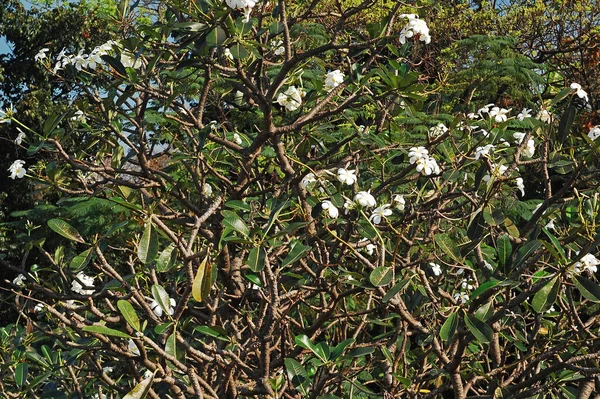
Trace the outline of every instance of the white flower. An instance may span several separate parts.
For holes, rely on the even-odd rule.
[[[540,110],[536,118],[543,122],[547,123],[551,123],[553,118],[552,114],[547,111],[546,109],[541,109],[543,110]]]
[[[19,274],[16,278],[13,279],[12,283],[20,287],[21,287],[25,285],[24,280],[25,282],[26,278],[23,274]]]
[[[555,230],[555,225],[554,223],[555,219],[553,218],[551,218],[549,222],[545,225],[545,228],[548,230]]]
[[[41,303],[37,303],[33,309],[35,313],[39,313],[43,312],[44,308],[45,308],[45,304]]]
[[[335,219],[339,216],[339,212],[338,208],[333,205],[330,200],[324,200],[321,205],[323,210],[329,211],[328,212],[329,216],[333,219]]]
[[[491,150],[496,148],[494,145],[490,144],[487,145],[482,147],[478,147],[476,148],[475,157],[476,160],[480,159],[483,156],[488,156],[490,151]]]
[[[439,276],[442,274],[442,270],[440,265],[436,263],[430,262],[429,261],[429,265],[431,269],[435,276]]]
[[[135,343],[133,339],[130,338],[128,341],[128,350],[137,356],[140,356],[140,352],[139,349]]]
[[[506,165],[492,165],[493,167],[492,172],[494,176],[500,176],[504,174],[508,168]],[[487,183],[491,180],[491,178],[489,174],[487,174],[481,179]]]
[[[81,270],[76,276],[76,278],[72,281],[72,285],[71,290],[81,295],[90,295],[94,293],[94,278],[86,275]],[[91,289],[87,289],[87,287],[91,287]]]
[[[153,372],[147,369],[146,370],[143,375],[143,379],[147,379],[153,377]]]
[[[47,57],[46,53],[50,50],[47,48],[43,48],[34,56],[34,59],[36,62],[40,62],[46,58]]]
[[[325,90],[329,92],[338,86],[343,82],[345,75],[339,70],[335,70],[327,73],[325,80],[324,86]]]
[[[428,44],[432,41],[429,33],[429,29],[425,21],[421,20],[417,15],[413,14],[403,14],[399,16],[402,18],[408,18],[408,23],[404,27],[400,33],[400,43],[405,44],[407,38],[417,37],[426,44]]]
[[[502,137],[500,140],[502,146],[506,147],[510,147],[510,143],[504,139]]]
[[[21,145],[24,138],[25,140],[26,136],[26,135],[18,126],[17,129],[19,133],[17,137],[14,141],[16,145]]]
[[[430,128],[429,133],[430,137],[435,138],[442,136],[442,135],[448,131],[448,129],[443,123],[439,123],[439,124],[435,126]]]
[[[570,86],[571,89],[576,91],[576,93],[575,93],[579,98],[584,99],[585,99],[586,102],[589,102],[589,100],[587,92],[583,90],[580,84],[576,83],[572,83]]]
[[[77,110],[74,115],[74,116],[70,118],[70,119],[74,121],[78,121],[84,123],[88,122],[87,121],[85,114],[81,110]]]
[[[279,105],[283,106],[289,111],[295,111],[301,106],[302,102],[302,98],[304,93],[302,89],[299,89],[294,86],[290,86],[285,92],[279,94],[276,101],[277,101]]]
[[[521,177],[517,177],[516,180],[517,190],[518,188],[521,192],[521,195],[524,196],[525,196],[525,189],[523,180]]]
[[[497,123],[506,122],[507,120],[507,113],[511,111],[511,109],[506,109],[497,107],[493,107],[490,111],[489,113],[489,117],[492,118],[492,116]]]
[[[420,158],[417,162],[416,171],[424,175],[438,174],[440,173],[440,169],[436,161],[433,157]]]
[[[466,115],[468,119],[475,120],[473,119],[478,119],[479,117],[479,115],[475,113],[471,112]]]
[[[235,9],[240,9],[244,10],[244,18],[242,21],[246,24],[249,20],[250,14],[252,10],[253,7],[255,6],[256,2],[255,0],[226,0],[226,3],[230,8]]]
[[[530,118],[532,116],[531,111],[532,113],[532,110],[527,108],[523,108],[523,110],[517,115],[517,119],[521,121],[522,121],[526,118]]]
[[[208,197],[212,196],[213,192],[212,186],[210,184],[205,182],[202,187],[202,194]]]
[[[425,147],[419,146],[421,147],[414,147],[410,148],[408,155],[409,157],[409,164],[413,164],[421,159],[426,158],[428,158],[428,151]]]
[[[15,160],[12,164],[8,169],[10,173],[10,178],[14,180],[16,178],[23,178],[24,176],[27,172],[26,168],[24,168],[25,162],[21,160]]]
[[[526,157],[531,158],[532,158],[535,152],[535,143],[533,139],[529,139],[525,148],[524,149],[523,153]]]
[[[241,138],[238,133],[234,133],[233,138],[233,140],[236,144],[241,145],[243,142]]]
[[[392,205],[388,204],[385,204],[381,206],[374,209],[369,219],[370,220],[375,224],[379,224],[381,222],[382,218],[386,218],[388,216],[392,215],[392,210],[388,208]]]
[[[284,54],[285,53],[285,49],[283,45],[283,41],[279,40],[280,41],[272,40],[270,44],[273,49],[274,47],[274,53],[276,56],[280,56]]]
[[[483,136],[487,138],[489,136],[489,132],[487,130],[483,129],[482,129],[478,132],[482,133]]]
[[[357,181],[357,177],[354,170],[347,170],[343,168],[339,168],[337,172],[337,177],[338,181],[347,185],[352,185]]]
[[[161,317],[162,317],[163,313],[163,309],[162,308],[156,300],[152,300],[150,307],[152,309],[156,316]],[[174,307],[176,306],[176,302],[173,298],[169,298],[169,302],[170,306],[169,311],[169,315],[173,315],[174,313]]]
[[[209,123],[209,126],[212,131],[216,131],[220,128],[220,124],[216,121],[215,120],[211,120]]]
[[[135,69],[139,69],[142,65],[142,59],[140,58],[135,59],[135,55],[132,53],[128,51],[125,50],[121,52],[121,56],[120,58],[121,64],[125,67],[130,67]]]
[[[490,271],[493,271],[493,267],[488,261],[484,260],[484,267]]]
[[[306,189],[309,185],[310,185],[317,182],[317,180],[314,174],[313,172],[309,173],[304,177],[300,183],[301,186]]]
[[[357,130],[360,135],[364,135],[368,133],[369,133],[369,129],[363,125],[359,125]]]
[[[397,194],[393,196],[393,200],[394,206],[395,208],[401,211],[405,210],[406,201],[403,196],[404,195]]]
[[[491,103],[492,104],[488,104],[478,110],[477,113],[481,115],[483,113],[489,113],[491,108],[495,107],[495,104]]]
[[[588,136],[592,141],[595,141],[599,136],[600,138],[600,125],[594,127],[589,131]]]
[[[232,61],[234,60],[234,58],[229,48],[225,48],[223,51],[223,55],[228,59]]]
[[[473,290],[474,286],[466,279],[463,279],[461,285],[462,289],[465,290],[463,289]]]
[[[365,248],[366,253],[371,256],[371,254],[372,256],[377,248],[377,246],[375,244],[369,243]]]
[[[525,133],[517,132],[513,133],[513,135],[515,139],[515,143],[517,144],[521,144],[526,135]]]
[[[588,253],[577,262],[573,266],[573,272],[578,274],[585,270],[589,270],[590,272],[597,273],[597,266],[600,265],[600,260],[596,258],[593,254]]]
[[[454,296],[455,301],[465,304],[469,299],[469,295],[468,294],[464,292],[459,292],[461,293],[456,293]]]
[[[370,194],[370,191],[360,191],[354,196],[354,201],[364,207],[375,207],[376,205],[376,201],[374,197]]]

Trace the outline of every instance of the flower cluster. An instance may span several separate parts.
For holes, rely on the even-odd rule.
[[[90,276],[86,276],[84,272],[79,272],[76,276],[72,283],[71,290],[81,295],[90,295],[94,293],[94,278]],[[85,289],[90,286],[93,289]]]
[[[279,56],[283,55],[285,52],[285,47],[283,46],[283,42],[282,40],[276,41],[277,40],[272,40],[270,44],[271,46],[274,50],[274,55]]]
[[[345,75],[339,70],[335,70],[327,73],[325,80],[325,82],[324,87],[327,92],[329,92],[338,86],[343,82]]]
[[[425,44],[429,44],[431,42],[431,38],[428,27],[425,21],[421,20],[416,14],[403,14],[399,16],[402,18],[408,18],[408,23],[404,27],[400,33],[400,43],[405,44],[407,38],[418,37],[420,41],[424,42]]]
[[[412,147],[409,151],[409,164],[416,164],[416,171],[424,175],[439,174],[440,170],[436,160],[430,156],[427,149],[423,147]]]
[[[287,90],[283,93],[279,93],[277,100],[278,104],[285,107],[289,111],[295,111],[300,107],[302,103],[302,99],[305,94],[304,90],[301,88],[297,88],[294,86],[289,86]]]
[[[442,123],[440,123],[435,126],[430,128],[429,133],[430,137],[435,138],[442,136],[442,135],[448,131],[448,127],[447,127]]]
[[[243,22],[245,23],[249,22],[251,12],[253,8],[256,4],[256,0],[226,0],[226,4],[232,9],[240,9],[244,11],[244,17]]]
[[[72,65],[79,71],[85,68],[88,68],[94,71],[102,62],[102,56],[108,54],[113,51],[114,47],[118,45],[117,42],[111,40],[93,49],[91,53],[87,54],[84,53],[83,49],[79,51],[76,55],[68,55],[65,48],[59,53],[53,70],[55,73],[63,69],[68,65]],[[38,60],[42,61],[45,57],[45,53],[43,57]],[[125,64],[122,59],[122,63]]]

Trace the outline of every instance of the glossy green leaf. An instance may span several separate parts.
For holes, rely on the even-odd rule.
[[[150,390],[154,377],[152,376],[145,379],[135,386],[128,394],[123,397],[123,399],[144,399],[147,395]]]
[[[226,332],[224,329],[216,327],[202,326],[198,326],[193,330],[200,333],[226,342],[230,342],[230,338],[228,337]]]
[[[232,55],[235,59],[243,59],[249,57],[249,53],[242,45],[238,44],[237,44],[230,47],[230,51]]]
[[[558,276],[556,276],[547,283],[538,291],[536,293],[532,301],[532,306],[534,310],[538,313],[542,313],[548,310],[554,303],[557,297],[559,290],[560,286],[560,282]]]
[[[25,385],[28,375],[28,365],[29,364],[20,362],[15,368],[15,372],[14,375],[16,384],[19,388]]]
[[[445,234],[438,234],[434,236],[434,240],[438,247],[447,255],[456,262],[460,262],[461,257],[459,248],[456,244],[454,239],[449,236],[451,235]]]
[[[243,220],[234,212],[225,210],[221,212],[224,217],[223,221],[223,225],[241,234],[242,236],[247,238],[250,234],[250,230]]]
[[[156,264],[156,270],[159,272],[166,272],[170,270],[174,265],[178,255],[178,250],[176,249],[174,244],[171,244],[165,248],[161,253],[158,258]]]
[[[512,245],[509,237],[506,233],[498,237],[497,242],[498,264],[499,267],[503,267],[509,265],[510,261],[510,258],[512,254]]]
[[[456,332],[458,325],[459,321],[458,312],[454,312],[446,319],[442,326],[440,330],[440,338],[445,341],[446,341],[453,337]]]
[[[487,324],[475,317],[466,313],[464,319],[466,325],[469,330],[477,340],[481,343],[488,343],[492,340],[493,336],[493,331]]]
[[[148,221],[145,226],[145,228],[141,238],[138,244],[137,254],[140,261],[144,264],[148,264],[152,262],[156,257],[158,253],[158,238],[155,232],[152,227],[152,223]]]
[[[248,265],[250,269],[254,272],[259,272],[264,269],[265,263],[265,250],[261,247],[255,247],[250,250],[248,257]]]
[[[64,237],[76,242],[81,243],[85,243],[85,240],[81,236],[77,230],[65,221],[61,219],[50,219],[47,223],[49,228]]]
[[[573,106],[569,106],[561,116],[557,132],[557,139],[560,144],[564,143],[567,138],[572,126],[575,119],[577,109]]]
[[[226,34],[224,30],[220,27],[216,27],[207,35],[206,40],[206,44],[210,47],[217,47],[222,45],[226,38]]]
[[[282,267],[285,267],[296,262],[298,260],[311,250],[311,246],[306,246],[297,240],[294,240],[291,245],[292,245],[290,251],[287,256],[282,263]]]
[[[579,275],[573,278],[573,282],[580,292],[583,297],[591,301],[596,302],[600,302],[600,286],[595,282],[585,277]]]
[[[308,393],[307,388],[310,383],[310,379],[306,370],[302,364],[292,358],[285,358],[284,363],[286,370],[288,378],[292,385],[302,394],[306,396]]]
[[[295,341],[297,345],[303,348],[311,350],[312,352],[324,362],[328,359],[322,357],[323,353],[322,352],[317,346],[313,344],[308,336],[304,335],[300,335],[295,337]]]
[[[405,287],[410,283],[410,279],[406,278],[408,279],[404,279],[397,283],[383,296],[382,300],[383,304],[388,302],[398,293]]]
[[[153,298],[158,304],[162,309],[164,313],[168,315],[170,312],[171,305],[170,304],[170,298],[167,292],[162,286],[158,284],[154,284],[151,288]]]
[[[518,250],[516,259],[514,263],[514,268],[518,267],[524,263],[542,244],[539,240],[535,240],[528,242]]]
[[[83,269],[88,264],[92,257],[92,248],[90,248],[75,256],[71,261],[69,265],[69,268],[74,271],[78,271]]]
[[[109,336],[113,336],[123,338],[131,338],[131,336],[121,331],[110,328],[104,326],[94,325],[90,325],[82,328],[82,330],[87,332],[96,333]]]
[[[355,341],[354,337],[341,342],[337,345],[331,349],[331,353],[330,357],[332,361],[336,360],[338,357],[342,355],[344,351],[348,346],[353,344]]]
[[[393,277],[393,269],[390,267],[381,266],[373,270],[370,274],[369,279],[372,284],[377,287],[388,285],[392,281]]]
[[[140,326],[140,322],[136,312],[132,305],[126,300],[120,300],[117,302],[117,306],[120,312],[126,321],[134,330],[139,331],[141,330]]]

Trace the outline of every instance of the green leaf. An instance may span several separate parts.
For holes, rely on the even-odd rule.
[[[90,325],[88,326],[84,326],[82,329],[83,331],[101,334],[104,335],[113,336],[123,338],[130,338],[132,337],[121,331],[110,328],[104,326],[94,325]]]
[[[296,344],[304,348],[312,351],[321,361],[326,362],[328,359],[328,353],[326,354],[323,348],[313,344],[308,336],[304,335],[300,335],[295,337]],[[329,348],[327,348],[327,352],[329,352]]]
[[[23,387],[26,382],[28,374],[28,364],[26,363],[18,363],[15,369],[15,373],[14,373],[16,385],[19,387]]]
[[[264,239],[270,230],[277,219],[279,215],[287,204],[287,201],[285,201],[274,207],[270,214],[269,219],[266,226],[262,229]]]
[[[224,210],[221,212],[224,217],[223,221],[223,225],[239,233],[246,238],[249,237],[250,230],[243,220],[234,212],[226,210]]]
[[[381,266],[373,270],[370,274],[369,279],[372,284],[377,287],[388,285],[392,281],[393,277],[393,269],[390,267]]]
[[[226,34],[224,30],[220,27],[216,27],[210,32],[208,34],[206,38],[206,44],[210,47],[214,47],[221,46],[223,42],[224,42],[226,38]]]
[[[131,304],[126,300],[119,300],[116,305],[126,321],[134,330],[139,331],[141,330],[140,326],[140,322],[136,312]]]
[[[144,231],[138,245],[137,254],[140,261],[144,264],[148,264],[152,262],[156,257],[158,253],[158,238],[155,231],[153,231],[151,221],[147,221]]]
[[[559,240],[547,229],[546,228],[542,228],[542,230],[549,238],[552,244],[560,256],[558,260],[562,262],[563,264],[567,262],[566,257],[565,251],[564,250],[560,244]]]
[[[226,333],[224,329],[216,327],[202,326],[198,326],[193,330],[200,333],[226,342],[230,342],[230,340]]]
[[[580,292],[583,297],[593,302],[600,302],[600,286],[593,281],[585,277],[581,276],[574,276],[573,282]]]
[[[570,105],[566,110],[561,117],[558,128],[557,133],[557,139],[559,143],[563,144],[568,136],[572,125],[575,119],[576,113],[576,108]]]
[[[208,253],[199,266],[194,279],[192,286],[192,295],[196,301],[201,302],[205,300],[208,296],[213,282],[213,269],[212,265],[209,260]]]
[[[118,59],[109,55],[102,55],[101,58],[114,69],[117,73],[123,77],[127,77],[127,71],[126,69],[121,62],[120,59]]]
[[[135,386],[128,394],[123,397],[123,399],[144,399],[147,395],[150,390],[154,377],[152,376],[145,379]]]
[[[89,248],[73,258],[70,263],[69,268],[74,271],[78,271],[83,269],[88,264],[92,257],[92,248]]]
[[[178,251],[175,247],[175,244],[171,244],[165,248],[160,254],[156,263],[156,270],[159,272],[166,272],[170,270],[174,265],[178,255]]]
[[[518,250],[516,259],[514,263],[514,267],[516,268],[523,264],[542,244],[539,240],[534,240],[527,243]]]
[[[84,239],[81,236],[77,230],[65,221],[60,219],[50,219],[47,223],[48,227],[57,233],[66,238],[79,243],[85,243]]]
[[[291,244],[291,248],[286,258],[283,260],[282,265],[283,268],[295,262],[301,258],[312,249],[310,246],[306,246],[297,240],[293,240]]]
[[[308,394],[307,390],[307,386],[311,383],[307,372],[303,365],[294,359],[292,358],[285,358],[284,362],[288,378],[294,387],[302,394],[306,396]]]
[[[261,247],[255,247],[250,250],[248,257],[248,265],[250,269],[254,272],[259,272],[264,269],[265,263],[265,250]]]
[[[154,284],[151,288],[152,295],[154,299],[162,309],[165,314],[169,314],[171,306],[170,303],[170,298],[167,292],[162,286],[158,284]]]
[[[249,57],[249,53],[242,45],[238,44],[237,44],[230,47],[230,51],[232,55],[235,59],[243,59]]]
[[[493,331],[487,324],[475,317],[466,313],[464,320],[466,325],[469,330],[477,340],[481,343],[488,343],[492,340],[493,336]]]
[[[574,91],[569,87],[563,89],[551,100],[550,105],[551,106],[556,105],[556,104],[564,99]]]
[[[347,356],[352,357],[362,357],[371,354],[376,351],[374,347],[358,347],[349,352]]]
[[[346,347],[353,344],[355,341],[354,337],[343,341],[331,349],[331,353],[330,358],[333,362],[334,361],[340,356],[341,356]]]
[[[446,253],[450,258],[456,262],[460,263],[461,257],[459,249],[454,240],[449,235],[444,233],[445,234],[438,234],[434,236],[434,240],[440,249]]]
[[[165,352],[170,355],[176,358],[177,354],[176,347],[177,340],[176,339],[176,331],[174,330],[169,336],[166,340],[165,345]]]
[[[536,293],[532,301],[532,306],[534,310],[538,313],[542,313],[548,310],[554,303],[557,297],[559,290],[560,286],[560,282],[558,276],[556,276],[547,283],[538,291]]]
[[[64,114],[50,116],[45,122],[43,128],[43,133],[45,137],[46,137],[53,133],[53,132],[58,126],[62,121],[67,114],[68,113],[62,113]]]
[[[399,292],[410,283],[410,279],[407,278],[402,280],[396,284],[383,296],[382,301],[383,303],[387,303],[390,300]]]
[[[446,319],[442,326],[440,330],[440,338],[445,341],[446,341],[453,337],[457,329],[459,321],[458,312],[454,312]]]
[[[512,254],[512,245],[509,236],[506,234],[502,234],[504,235],[499,236],[497,240],[498,265],[500,267],[509,266],[510,258]]]
[[[496,286],[501,283],[501,280],[492,279],[482,284],[473,291],[470,296],[470,300],[472,301],[486,291]]]

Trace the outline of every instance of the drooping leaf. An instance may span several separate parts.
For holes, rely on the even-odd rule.
[[[171,244],[165,248],[161,253],[158,258],[156,264],[156,270],[159,272],[166,272],[170,270],[174,265],[178,255],[178,250],[176,249],[174,244]]]
[[[19,388],[25,385],[28,375],[28,365],[27,363],[19,362],[15,368],[15,372],[14,375],[16,384]]]
[[[88,326],[84,326],[82,329],[83,331],[101,334],[104,335],[113,336],[123,338],[131,338],[131,336],[121,331],[110,328],[104,326],[94,325],[90,325]]]
[[[287,374],[289,380],[296,389],[302,394],[306,396],[308,394],[307,387],[310,383],[310,379],[306,370],[302,364],[292,358],[285,358],[284,362]]]
[[[543,286],[535,295],[532,301],[532,306],[534,310],[538,313],[542,313],[548,310],[554,303],[557,297],[559,290],[560,286],[560,282],[558,276],[556,276]]]
[[[140,240],[138,244],[137,254],[140,261],[144,264],[148,264],[152,262],[156,257],[158,253],[158,238],[156,232],[153,230],[151,221],[147,221],[144,231]]]
[[[369,279],[372,284],[377,287],[388,285],[392,281],[393,277],[393,270],[391,267],[381,266],[373,270],[370,274]]]
[[[153,298],[158,304],[162,309],[165,314],[169,314],[171,306],[170,302],[170,298],[167,292],[162,286],[158,284],[154,284],[151,288]]]
[[[600,286],[595,282],[585,277],[581,276],[574,276],[573,282],[580,292],[583,297],[591,301],[596,302],[600,302]]]
[[[81,236],[77,230],[65,221],[61,219],[50,219],[47,223],[49,228],[64,237],[73,241],[80,243],[85,243],[85,240]]]
[[[440,330],[440,338],[445,341],[446,341],[453,337],[457,329],[459,321],[458,312],[454,312],[446,319],[442,326]]]
[[[248,257],[248,265],[250,269],[254,272],[259,272],[264,269],[265,263],[265,250],[261,247],[255,247],[250,250]]]
[[[489,343],[493,338],[493,331],[487,324],[475,317],[466,313],[464,319],[466,325],[469,330],[477,340],[481,343]]]
[[[154,377],[154,375],[145,379],[138,384],[127,394],[122,399],[144,399],[147,395],[150,390]]]
[[[141,330],[140,326],[140,322],[136,312],[132,305],[126,300],[120,300],[116,303],[118,308],[121,313],[126,321],[134,330],[139,331]]]

